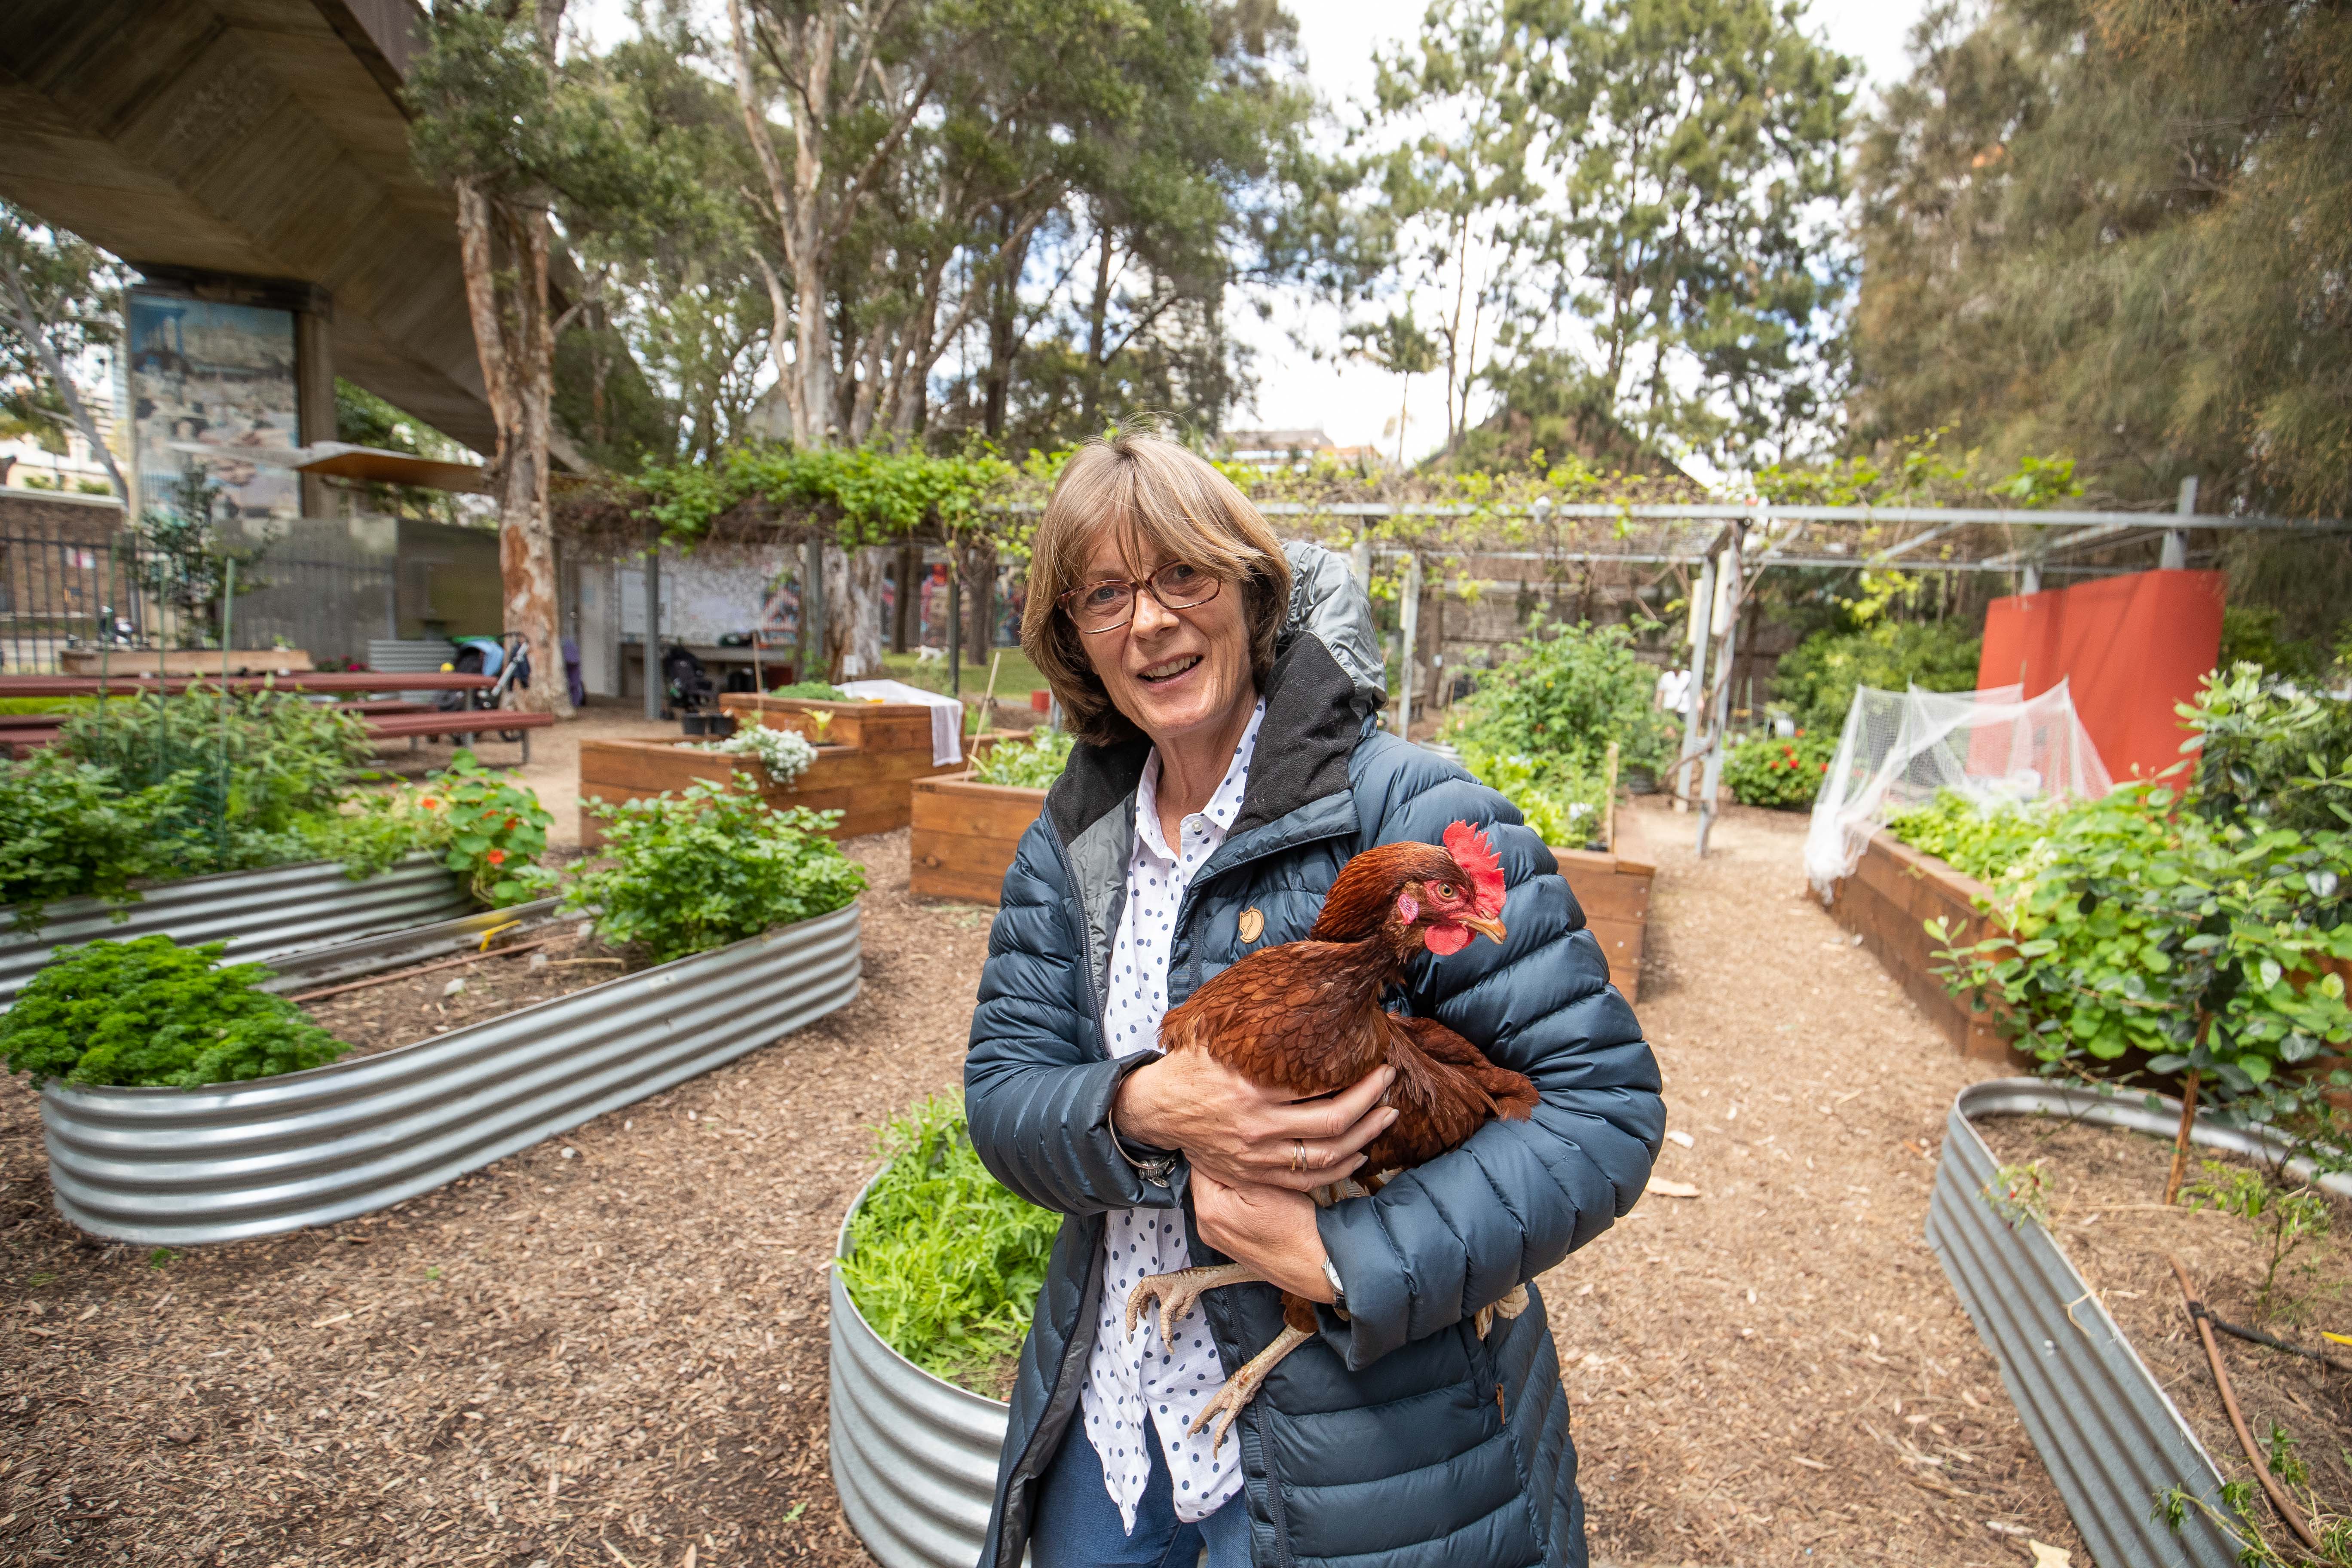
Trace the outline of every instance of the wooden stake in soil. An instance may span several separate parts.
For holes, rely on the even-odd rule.
[[[2276,1512],[2308,1550],[2317,1551],[2317,1539],[2273,1474],[2259,1452],[2240,1409],[2205,1309],[2177,1256],[2167,1254],[2167,1258],[2182,1289],[2188,1310],[2197,1328],[2227,1415],[2249,1462]]]
[[[2200,1075],[2198,1071],[2192,1070],[2187,1075],[2182,1099],[2182,1109],[2172,1162],[2163,1200],[2168,1208],[2175,1204],[2183,1181],[2189,1151]]]
[[[1003,650],[998,648],[992,655],[986,692],[984,697],[979,729],[975,736],[975,740],[986,737],[992,728],[993,706],[993,692],[997,680]]]

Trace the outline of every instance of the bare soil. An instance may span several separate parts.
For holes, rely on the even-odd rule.
[[[609,948],[589,934],[586,921],[564,921],[522,934],[511,953],[495,949],[470,962],[442,968],[443,961],[302,1003],[314,1020],[351,1046],[352,1056],[369,1055],[497,1017],[620,977],[634,966],[628,954]],[[520,951],[520,942],[545,943]]]
[[[2331,1214],[2327,1232],[2287,1250],[2272,1274],[2272,1234],[2263,1220],[2161,1201],[2173,1156],[2170,1139],[2052,1119],[2006,1116],[1980,1121],[1978,1129],[2003,1165],[2040,1164],[2051,1234],[2109,1311],[2228,1479],[2252,1480],[2255,1476],[2231,1427],[2168,1257],[2178,1257],[2211,1314],[2349,1362],[2352,1351],[2320,1339],[2320,1329],[2343,1329],[2352,1306],[2352,1261],[2344,1238],[2352,1235],[2352,1203],[2318,1194]],[[2216,1340],[2242,1411],[2257,1443],[2266,1443],[2274,1425],[2291,1434],[2322,1509],[2333,1514],[2352,1513],[2352,1374],[2222,1333]],[[2253,1170],[2252,1163],[2200,1150],[2189,1173],[2193,1188],[2208,1162],[2234,1170]],[[2254,1521],[2280,1544],[2288,1537],[2265,1506]]]
[[[81,1237],[51,1211],[34,1098],[16,1080],[0,1092],[0,1560],[237,1563],[679,1564],[691,1544],[701,1562],[865,1563],[826,1481],[824,1265],[842,1211],[874,1165],[872,1128],[957,1078],[991,911],[909,901],[904,833],[852,842],[876,884],[865,901],[866,989],[850,1008],[732,1065],[369,1221],[166,1258]],[[1661,814],[1649,826],[1661,855],[1641,1014],[1660,1050],[1674,1130],[1657,1174],[1701,1195],[1655,1196],[1543,1281],[1569,1383],[1596,1563],[2027,1564],[2029,1538],[2083,1552],[1979,1342],[1921,1239],[1934,1149],[1953,1093],[1988,1069],[1959,1060],[1801,889],[1799,816],[1733,809],[1703,865],[1687,852],[1689,819]]]

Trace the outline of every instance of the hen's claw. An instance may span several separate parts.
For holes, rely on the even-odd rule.
[[[1164,1275],[1143,1277],[1131,1290],[1125,1310],[1126,1332],[1131,1339],[1149,1302],[1158,1300],[1160,1326],[1163,1342],[1173,1342],[1175,1321],[1188,1312],[1204,1291],[1230,1284],[1264,1281],[1264,1276],[1245,1264],[1231,1264],[1189,1268]]]
[[[1212,1442],[1213,1456],[1219,1452],[1232,1424],[1259,1391],[1274,1366],[1300,1344],[1314,1337],[1313,1333],[1286,1325],[1271,1344],[1235,1373],[1207,1402],[1187,1428],[1187,1436],[1196,1436],[1213,1415],[1217,1418]]]

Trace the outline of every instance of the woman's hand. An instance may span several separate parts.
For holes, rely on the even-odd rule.
[[[1328,1255],[1320,1239],[1314,1201],[1297,1191],[1265,1185],[1231,1186],[1194,1168],[1190,1185],[1196,1224],[1202,1239],[1234,1259],[1252,1266],[1269,1282],[1292,1294],[1328,1304],[1336,1299],[1323,1269]]]
[[[1265,1089],[1201,1049],[1187,1049],[1166,1056],[1126,1077],[1112,1109],[1118,1132],[1138,1142],[1184,1152],[1197,1175],[1205,1173],[1229,1187],[1272,1186],[1302,1194],[1349,1176],[1363,1163],[1360,1151],[1393,1122],[1399,1112],[1377,1103],[1393,1080],[1394,1069],[1382,1066],[1339,1096],[1294,1102]]]

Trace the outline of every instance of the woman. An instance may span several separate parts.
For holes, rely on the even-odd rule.
[[[1066,1215],[1020,1368],[982,1568],[1093,1568],[1191,1564],[1203,1546],[1213,1568],[1345,1558],[1450,1568],[1586,1562],[1565,1396],[1541,1304],[1477,1339],[1472,1316],[1608,1227],[1641,1194],[1664,1129],[1656,1067],[1554,861],[1507,802],[1427,752],[1375,731],[1382,668],[1367,599],[1337,557],[1312,546],[1282,547],[1234,485],[1172,442],[1132,433],[1081,449],[1058,482],[1037,534],[1022,638],[1081,741],[1008,871],[973,1024],[965,1077],[969,1124],[982,1159],[1015,1193]],[[1378,1105],[1387,1068],[1328,1101],[1284,1104],[1199,1051],[1158,1055],[1159,1016],[1248,950],[1304,937],[1340,867],[1360,849],[1402,838],[1434,842],[1454,820],[1489,825],[1508,879],[1507,941],[1414,965],[1406,1009],[1436,1016],[1538,1087],[1543,1101],[1531,1121],[1487,1123],[1464,1146],[1365,1196],[1318,1210],[1306,1192],[1345,1176],[1392,1113]],[[1211,1392],[1283,1327],[1277,1287],[1323,1304],[1319,1335],[1280,1363],[1221,1450],[1185,1431]],[[1124,1331],[1123,1300],[1139,1276],[1228,1258],[1276,1282],[1210,1291],[1162,1344],[1156,1320]]]

